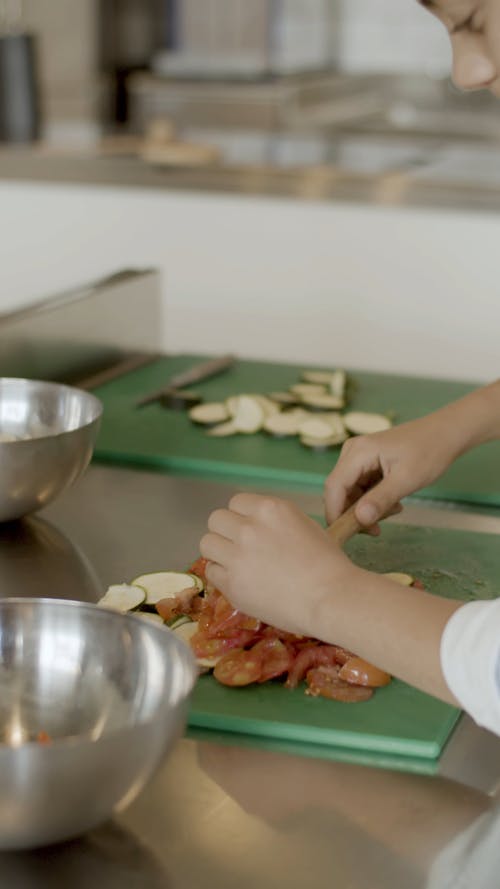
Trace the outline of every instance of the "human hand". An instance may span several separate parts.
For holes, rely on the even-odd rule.
[[[460,452],[453,434],[453,425],[444,421],[444,413],[437,412],[426,417],[406,423],[384,432],[349,439],[344,445],[337,464],[325,482],[325,510],[328,523],[332,523],[353,503],[357,501],[355,513],[359,522],[368,528],[378,529],[376,523],[382,518],[401,511],[400,499],[431,483],[443,473]]]
[[[208,580],[216,587],[240,610],[281,629],[303,635],[315,635],[314,616],[319,602],[339,584],[346,586],[356,569],[347,557],[318,524],[304,514],[292,503],[278,498],[248,493],[241,493],[232,498],[227,509],[218,509],[210,515],[208,523],[209,530],[200,543],[200,553],[210,561],[206,571]]]

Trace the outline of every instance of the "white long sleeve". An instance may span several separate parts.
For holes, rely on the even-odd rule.
[[[455,612],[446,625],[441,642],[441,663],[445,679],[450,689],[463,708],[474,720],[477,724],[500,735],[500,599],[469,602]]]
[[[483,815],[465,830],[453,838],[438,856],[431,869],[427,889],[496,889],[499,884],[498,852],[500,845],[500,810],[497,805],[493,810]]]

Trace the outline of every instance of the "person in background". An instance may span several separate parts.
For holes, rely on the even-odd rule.
[[[391,580],[355,566],[319,525],[299,511],[293,504],[278,498],[241,492],[231,499],[227,509],[216,510],[209,518],[208,531],[201,540],[201,554],[208,559],[207,577],[237,608],[282,629],[343,646],[390,673],[432,695],[466,710],[478,724],[500,735],[500,600],[459,603],[410,587],[404,589]],[[495,382],[430,415],[382,433],[350,439],[344,446],[337,464],[325,483],[326,521],[333,522],[354,502],[358,521],[373,533],[378,533],[378,520],[400,509],[400,499],[437,479],[458,456],[480,444],[500,437],[500,382]],[[420,0],[425,7],[447,28],[453,50],[453,81],[462,90],[488,89],[500,98],[500,0]]]

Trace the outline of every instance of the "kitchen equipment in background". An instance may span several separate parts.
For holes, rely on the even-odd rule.
[[[39,510],[55,499],[61,492],[76,481],[86,469],[91,459],[102,415],[102,403],[91,394],[75,388],[53,383],[13,378],[0,378],[0,522],[12,521]]]
[[[323,69],[331,66],[334,60],[336,30],[334,26],[336,3],[329,0],[254,0],[204,0],[203,5],[197,0],[171,0],[165,7],[166,24],[170,23],[173,31],[168,47],[156,53],[152,61],[153,70],[158,74],[177,77],[250,78]]]
[[[365,75],[350,76],[328,71],[283,75],[255,80],[219,80],[164,77],[143,71],[131,74],[127,80],[130,128],[136,133],[144,134],[156,119],[167,119],[181,132],[182,138],[209,141],[226,149],[232,142],[240,145],[239,151],[229,151],[245,163],[245,145],[261,141],[268,145],[273,134],[282,134],[283,138],[309,138],[320,135],[333,143],[326,127],[337,127],[382,114],[386,105],[384,79]],[[272,151],[266,162],[276,163],[276,153]],[[260,158],[254,156],[251,162],[258,163]]]
[[[128,119],[128,105],[127,78],[131,72],[147,69],[154,52],[165,45],[165,25],[166,11],[165,0],[102,0],[96,7],[99,17],[99,42],[100,67],[104,77],[103,87],[108,106],[106,117],[110,117],[115,123],[125,123]]]
[[[0,830],[0,849],[28,849],[55,843],[80,835],[111,817],[114,811],[130,803],[150,779],[183,731],[188,700],[198,672],[188,647],[167,630],[139,617],[119,614],[97,606],[73,602],[19,598],[0,601]]]
[[[40,101],[37,64],[37,44],[35,35],[23,31],[23,3],[19,0],[1,0],[0,5],[0,142],[17,143],[28,143],[38,140],[40,133]]]
[[[193,167],[209,166],[219,163],[222,158],[222,152],[217,146],[197,141],[180,140],[176,137],[175,128],[169,120],[160,118],[151,120],[146,129],[146,134],[139,147],[139,157],[147,163],[160,166]]]

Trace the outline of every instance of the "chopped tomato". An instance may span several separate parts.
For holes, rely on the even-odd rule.
[[[199,628],[202,630],[206,630],[211,624],[213,620],[214,612],[219,594],[212,587],[203,597],[199,597],[201,601],[197,606],[199,615]]]
[[[234,648],[242,647],[249,644],[253,639],[253,634],[248,631],[242,631],[237,635],[229,637],[215,637],[211,638],[204,632],[199,630],[190,638],[190,644],[196,657],[203,658],[208,658],[217,657]]]
[[[261,627],[260,621],[245,614],[237,609],[218,591],[214,591],[205,597],[206,605],[200,606],[200,613],[204,616],[200,626],[211,636],[225,636],[241,630],[250,630],[257,632]]]
[[[350,658],[354,657],[353,653],[344,648],[339,646],[335,646],[336,650],[336,662],[341,665],[345,664]]]
[[[208,559],[201,557],[195,560],[188,570],[190,573],[194,574],[200,578],[205,582],[206,580],[206,567],[208,563]]]
[[[293,650],[289,648],[280,640],[276,638],[266,638],[256,643],[250,650],[253,653],[258,655],[262,662],[262,667],[260,676],[258,681],[261,683],[282,675],[290,670],[294,659],[294,655]]]
[[[261,626],[261,622],[254,618],[248,616],[238,610],[234,610],[232,614],[227,617],[224,620],[217,622],[215,615],[208,628],[209,633],[214,636],[225,635],[242,630],[248,630],[257,633]]]
[[[223,634],[225,629],[235,623],[234,618],[239,615],[238,610],[220,593],[215,602],[211,621],[208,629],[212,635]]]
[[[52,743],[52,740],[48,733],[42,730],[40,730],[37,735],[37,739],[36,739],[38,743],[46,745]]]
[[[217,680],[223,684],[229,686],[245,686],[253,683],[259,681],[262,667],[262,661],[260,656],[252,650],[248,651],[241,648],[232,651],[225,655],[219,660],[214,669],[214,675]]]
[[[339,675],[339,667],[329,666],[319,666],[308,671],[306,679],[308,687],[305,693],[312,696],[320,696],[342,702],[349,703],[365,701],[372,697],[373,693],[373,689],[360,686],[354,686],[342,680]]]
[[[155,607],[157,612],[162,618],[164,621],[168,621],[178,614],[176,598],[165,598],[156,603]]]
[[[155,606],[158,613],[162,617],[164,621],[168,621],[177,616],[190,614],[193,607],[193,602],[195,598],[199,598],[197,590],[190,587],[181,591],[177,595],[160,600]]]
[[[198,594],[193,600],[191,610],[191,615],[195,615],[197,616],[202,614],[204,609],[204,597]]]
[[[425,590],[425,586],[421,580],[415,579],[411,585],[411,586],[420,590]]]
[[[391,680],[391,676],[368,662],[358,657],[352,657],[345,662],[340,671],[340,678],[351,684],[360,686],[371,687],[380,687],[389,684]]]
[[[303,648],[297,656],[290,670],[286,683],[287,688],[295,688],[304,678],[308,670],[310,670],[314,667],[325,666],[334,666],[338,664],[338,650],[337,646],[331,645],[317,645]]]
[[[316,645],[316,640],[307,640],[306,637],[296,635],[292,633],[270,626],[266,626],[262,631],[262,635],[265,637],[277,638],[285,642],[289,642],[293,644],[303,644],[314,642]]]

